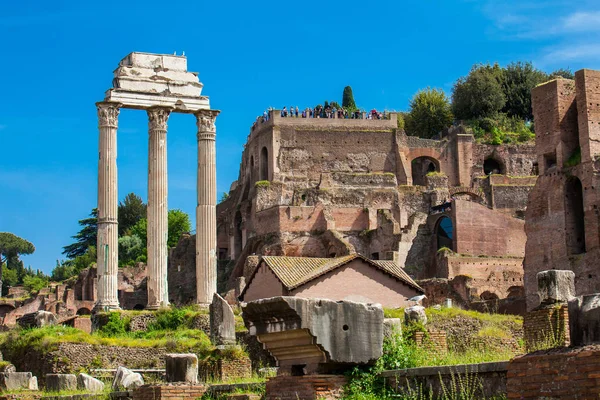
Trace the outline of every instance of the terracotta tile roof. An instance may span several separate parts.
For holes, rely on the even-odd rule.
[[[288,290],[292,290],[353,260],[358,258],[390,275],[408,285],[422,292],[424,291],[413,279],[409,277],[403,269],[393,261],[381,260],[370,260],[359,254],[352,254],[350,255],[334,258],[291,257],[281,256],[263,256],[261,258]]]

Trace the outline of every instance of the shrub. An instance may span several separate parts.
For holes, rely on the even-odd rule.
[[[129,321],[122,317],[120,313],[116,312],[109,313],[108,322],[98,331],[103,335],[109,337],[115,337],[125,335],[129,329]]]

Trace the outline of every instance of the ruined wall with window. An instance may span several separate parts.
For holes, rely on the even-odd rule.
[[[414,276],[434,277],[436,272],[435,228],[428,225],[428,216],[456,200],[476,203],[498,218],[489,218],[488,231],[497,232],[507,225],[495,226],[496,222],[523,216],[528,191],[533,183],[526,180],[535,170],[536,156],[531,145],[509,145],[491,146],[478,144],[471,133],[461,126],[454,127],[444,134],[441,141],[408,136],[397,128],[396,114],[381,120],[299,118],[281,117],[279,111],[272,111],[267,119],[260,119],[252,127],[242,155],[238,180],[232,184],[228,197],[217,207],[219,258],[235,260],[230,280],[230,287],[243,274],[246,258],[254,254],[317,257],[339,256],[356,252],[371,258],[395,260]],[[502,242],[501,238],[490,241],[489,251],[494,254],[507,250],[503,243],[496,252],[492,247]],[[456,228],[460,233],[467,228],[452,225],[445,234],[450,238]]]
[[[557,79],[539,86],[532,91],[532,99],[535,122],[536,140],[536,151],[540,168],[540,174],[530,195],[526,215],[526,228],[527,238],[525,264],[525,282],[528,310],[538,306],[536,273],[550,268],[575,271],[575,282],[577,295],[600,292],[600,276],[597,265],[600,254],[599,246],[600,206],[599,188],[600,152],[600,71],[582,70],[575,73],[575,80]]]

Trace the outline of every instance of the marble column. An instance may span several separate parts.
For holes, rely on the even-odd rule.
[[[117,216],[118,204],[117,159],[117,129],[120,104],[105,102],[98,102],[97,106],[99,125],[98,197],[97,251],[97,272],[98,280],[95,310],[100,311],[119,309],[118,294],[118,221]]]
[[[147,238],[147,253],[148,273],[147,286],[148,300],[147,309],[156,309],[168,305],[167,262],[168,214],[167,150],[166,134],[167,130],[167,121],[171,111],[168,107],[154,107],[147,110],[149,121],[148,173]]]
[[[215,143],[216,133],[215,120],[219,112],[214,110],[203,110],[196,113],[197,123],[198,159],[197,182],[196,236],[196,270],[197,304],[209,305],[212,301],[213,296],[217,289],[217,261],[216,248],[217,244],[216,231],[216,158]]]

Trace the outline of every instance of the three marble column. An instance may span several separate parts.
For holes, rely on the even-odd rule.
[[[98,292],[95,310],[100,311],[118,309],[118,212],[117,151],[117,128],[120,103],[101,102],[97,103],[99,123],[98,207],[97,269],[98,273]],[[147,238],[148,268],[148,309],[155,309],[168,305],[167,262],[168,212],[167,149],[166,135],[168,118],[172,109],[165,107],[152,107],[147,110],[149,120]],[[202,110],[196,113],[197,123],[198,157],[196,235],[196,269],[197,303],[209,305],[216,290],[216,186],[215,121],[218,111]]]

